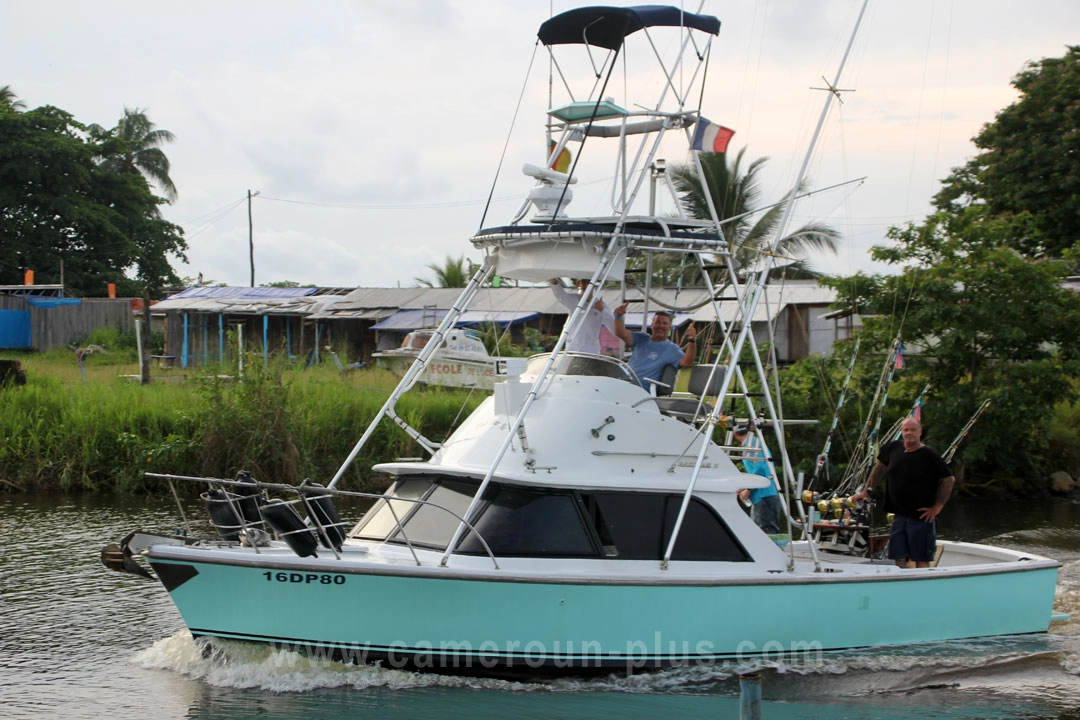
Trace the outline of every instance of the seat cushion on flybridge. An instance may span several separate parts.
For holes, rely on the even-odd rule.
[[[662,414],[690,423],[695,417],[700,420],[708,416],[713,411],[713,406],[708,403],[701,403],[700,398],[686,397],[657,397],[655,400]]]
[[[717,396],[726,371],[726,366],[719,366],[714,370],[712,365],[694,365],[691,370],[688,388],[690,395],[679,395],[672,397],[658,397],[662,395],[658,388],[656,401],[661,413],[688,422],[696,417],[700,420],[712,412],[713,406],[708,403],[701,403],[700,398]]]
[[[609,101],[592,102],[573,102],[548,111],[548,114],[558,119],[568,122],[574,122],[591,120],[600,120],[615,117],[624,117],[628,114],[626,110]]]
[[[723,365],[718,366],[714,369],[712,365],[694,365],[691,370],[688,386],[688,391],[693,395],[699,397],[714,397],[719,394],[727,368]]]
[[[666,365],[663,370],[659,381],[655,383],[647,383],[655,386],[654,394],[658,397],[666,397],[672,394],[678,374],[678,368],[672,365]]]

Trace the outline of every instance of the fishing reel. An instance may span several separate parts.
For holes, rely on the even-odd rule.
[[[815,492],[811,490],[804,490],[801,497],[802,501],[812,508],[817,510],[822,521],[847,525],[865,524],[869,517],[872,504],[868,499],[864,501],[856,501],[852,496],[834,496],[830,497],[826,494]]]

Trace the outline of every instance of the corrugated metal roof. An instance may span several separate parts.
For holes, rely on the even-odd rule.
[[[419,309],[402,309],[371,327],[375,330],[414,330],[438,325],[450,310],[447,309],[431,310]],[[501,327],[511,324],[528,321],[539,317],[539,312],[479,310],[462,311],[455,326],[480,326],[493,323]]]
[[[249,314],[283,314],[308,315],[327,306],[333,306],[342,296],[327,295],[313,296],[286,296],[276,297],[229,296],[209,297],[198,296],[190,297],[173,296],[154,305],[154,312],[178,311],[186,312]]]
[[[174,311],[216,313],[302,315],[315,320],[348,319],[381,320],[390,317],[400,310],[449,310],[462,292],[460,288],[358,288],[336,295],[323,288],[248,288],[202,287],[188,289],[155,305],[155,312]],[[480,288],[468,310],[479,312],[565,315],[569,313],[547,286],[525,287]],[[789,304],[825,306],[835,300],[835,290],[819,287],[815,281],[799,280],[771,284],[755,312],[754,322],[764,322],[770,313],[775,317]],[[653,290],[649,310],[672,309],[701,323],[713,320],[713,310],[708,293],[702,288],[661,288]],[[623,302],[622,290],[610,287],[599,294],[609,306],[614,307]],[[731,322],[736,316],[736,303],[723,299],[720,304],[725,321]],[[637,288],[626,289],[626,298],[639,301],[643,296]],[[630,312],[640,312],[642,304],[630,303]],[[721,292],[721,296],[729,297],[731,292]]]
[[[251,287],[221,286],[194,286],[186,289],[169,297],[165,300],[200,298],[229,299],[235,299],[239,298],[248,299],[287,298],[307,296],[315,293],[318,288],[309,288]]]

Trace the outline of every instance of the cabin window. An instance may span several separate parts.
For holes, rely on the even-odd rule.
[[[461,521],[478,487],[476,483],[472,484],[448,480],[443,480],[436,484],[425,499],[429,504],[418,504],[404,525],[404,535],[399,531],[392,535],[392,540],[408,541],[415,544],[445,549]]]
[[[469,483],[450,478],[434,478],[426,476],[417,476],[397,481],[388,493],[393,499],[380,499],[357,524],[350,537],[371,540],[398,542],[408,541],[419,546],[445,548],[459,524],[478,486],[476,482]],[[404,536],[399,527],[399,521],[404,528]]]
[[[568,353],[560,357],[553,369],[554,374],[566,376],[592,376],[609,377],[638,384],[626,364],[617,359],[603,356],[584,354]],[[526,369],[526,374],[539,375],[551,355],[546,353],[533,356],[529,358]]]
[[[603,544],[606,556],[623,559],[662,560],[683,500],[682,495],[673,494],[600,492],[583,494],[583,502],[590,520]],[[672,556],[673,560],[749,562],[749,555],[719,516],[708,505],[693,497],[688,507]]]
[[[389,493],[392,497],[402,499],[380,499],[365,515],[351,534],[352,537],[358,537],[366,539],[383,540],[397,528],[398,522],[403,521],[419,506],[410,500],[423,499],[433,484],[431,478],[420,477],[398,480]],[[387,505],[392,505],[392,509]]]
[[[509,485],[496,485],[487,493],[486,502],[474,526],[496,556],[530,556],[595,557],[598,553],[583,523],[575,496],[568,493],[548,492]],[[474,533],[469,532],[459,545],[459,552],[470,554],[487,554],[483,546]]]
[[[480,504],[474,526],[496,556],[549,557],[605,557],[634,560],[660,560],[664,555],[683,497],[677,493],[596,492],[586,493],[563,492],[492,483]],[[419,476],[399,480],[390,491],[391,499],[380,499],[358,524],[350,536],[361,539],[402,543],[407,540],[418,547],[446,549],[479,484],[454,478]],[[673,552],[673,560],[743,562],[751,558],[723,521],[707,504],[692,498]],[[487,551],[473,532],[466,530],[458,547],[459,553],[487,555]]]

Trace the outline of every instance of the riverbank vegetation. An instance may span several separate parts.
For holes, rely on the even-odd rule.
[[[916,406],[924,429],[924,441],[944,454],[955,441],[957,448],[951,465],[957,477],[956,493],[974,496],[1018,492],[1029,494],[1052,490],[1051,473],[1063,472],[1080,479],[1080,378],[1063,373],[1048,387],[992,379],[998,376],[976,377],[974,386],[968,380],[934,385],[941,371],[931,359],[905,355],[900,369],[892,368],[891,382],[881,388],[886,400],[877,436],[882,442],[893,439],[883,435],[892,424],[913,412]],[[811,356],[779,372],[784,414],[789,419],[816,420],[816,424],[790,425],[785,434],[788,451],[796,471],[804,472],[808,482],[837,415],[825,471],[829,480],[817,487],[832,487],[843,477],[864,425],[882,400],[877,392],[891,361],[890,350],[868,350],[866,341],[860,345],[842,406],[839,401],[857,344],[853,342],[840,343],[830,357]],[[1026,371],[1032,376],[1059,372],[1055,361]],[[1006,372],[1021,373],[1020,369],[1010,364]],[[990,402],[979,412],[984,401]]]
[[[837,308],[861,317],[863,350],[881,357],[899,336],[904,346],[906,397],[912,401],[925,384],[929,444],[944,446],[983,402],[990,401],[963,453],[964,462],[983,486],[1020,484],[1056,470],[1078,476],[1076,424],[1080,369],[1080,298],[1074,278],[1080,273],[1080,136],[1059,131],[1080,121],[1080,46],[1071,46],[1064,57],[1030,62],[1012,81],[1020,96],[972,139],[979,153],[962,167],[954,168],[933,200],[934,212],[922,222],[891,228],[885,243],[872,247],[871,258],[894,267],[895,273],[826,279],[838,294]]]
[[[247,359],[242,379],[236,367],[213,367],[194,370],[154,368],[152,384],[140,386],[133,339],[101,333],[91,338],[107,350],[85,356],[82,373],[71,351],[40,353],[0,353],[0,358],[22,362],[28,384],[0,388],[0,481],[6,491],[52,490],[134,494],[167,492],[165,485],[144,476],[146,472],[228,478],[243,469],[266,481],[296,483],[306,478],[327,483],[397,383],[397,376],[376,368],[341,373],[331,363],[309,368],[263,363],[261,353]],[[1060,469],[1080,476],[1080,402],[1061,399],[1051,405],[1048,419],[1036,428],[980,421],[971,429],[958,454],[959,492],[974,493],[1047,489],[1047,473]],[[829,429],[854,344],[842,344],[831,357],[811,357],[780,372],[784,413],[787,418],[818,419],[817,425],[789,425],[785,435],[794,467],[810,476]],[[397,411],[431,440],[441,441],[482,401],[485,392],[423,386],[399,400]],[[833,481],[838,480],[874,400],[884,355],[868,353],[857,362],[829,457]],[[416,444],[397,426],[384,422],[343,477],[342,488],[368,492],[381,491],[388,481],[370,470],[376,462],[421,454]],[[967,417],[950,418],[946,405],[929,398],[922,407],[928,442],[944,451],[962,429]],[[926,380],[908,361],[890,389],[887,415],[898,418],[908,413]],[[986,448],[1009,447],[1025,456],[1014,466],[996,468],[986,463]],[[1072,379],[1062,399],[1080,391],[1080,382]]]
[[[330,365],[304,369],[250,359],[240,379],[235,368],[208,368],[195,372],[155,370],[155,381],[145,387],[127,376],[138,374],[136,361],[124,362],[123,352],[87,355],[85,383],[70,351],[41,354],[3,353],[2,358],[20,360],[27,374],[27,385],[0,388],[0,477],[8,490],[50,490],[134,493],[161,493],[165,487],[143,476],[148,472],[229,478],[242,468],[265,481],[296,483],[306,478],[325,483],[331,478],[395,386],[398,378],[383,370],[368,369],[342,374]],[[434,387],[402,397],[396,411],[431,439],[440,440],[484,398],[482,393]],[[387,483],[370,472],[376,461],[417,455],[416,445],[399,429],[385,422],[342,479],[343,488],[360,491],[381,491]]]
[[[904,367],[891,386],[886,424],[912,411],[918,397],[928,444],[946,449],[984,402],[990,402],[958,453],[959,492],[1046,488],[1048,474],[1059,470],[1080,479],[1080,298],[1074,279],[1080,272],[1080,134],[1060,131],[1080,124],[1080,46],[1069,46],[1064,57],[1031,62],[1012,82],[1020,96],[972,139],[980,153],[945,179],[926,220],[892,229],[870,256],[892,267],[893,273],[826,278],[839,295],[835,309],[859,318],[861,351],[830,459],[840,469],[873,403],[882,363],[900,338]],[[328,479],[391,391],[395,379],[372,369],[342,375],[331,368],[299,369],[248,361],[242,383],[233,366],[158,373],[166,381],[140,387],[125,376],[137,374],[135,342],[119,337],[98,342],[107,352],[88,354],[80,367],[69,354],[5,355],[25,362],[29,383],[0,390],[0,480],[11,487],[153,491],[146,470],[224,477],[246,468],[266,480]],[[68,285],[88,295],[102,292],[102,278],[125,275],[121,293],[150,290],[176,278],[165,258],[186,248],[178,229],[161,220],[156,207],[168,201],[167,164],[156,145],[167,138],[139,110],[128,111],[112,131],[81,124],[64,111],[48,106],[27,112],[5,85],[0,93],[0,159],[10,183],[0,183],[0,199],[17,198],[0,229],[15,244],[6,269],[11,283],[30,267],[66,267]],[[817,419],[819,424],[787,428],[789,454],[799,469],[809,473],[826,440],[850,357],[843,342],[830,357],[811,357],[779,372],[784,417]],[[432,439],[441,439],[481,398],[463,391],[433,389],[403,398],[398,410]],[[403,432],[386,424],[345,478],[351,489],[370,489],[367,469],[375,459],[415,453]],[[703,158],[721,188],[750,190],[723,203],[725,216],[753,204],[754,161],[741,176],[738,156]],[[505,356],[532,353],[552,340],[530,330],[526,348],[513,346],[507,336],[490,330],[483,334],[489,351]],[[450,257],[425,284],[463,285],[461,261]],[[691,280],[680,263],[658,268],[664,282]],[[732,233],[744,249],[754,246],[756,222]],[[40,164],[60,173],[48,182],[28,183]],[[808,237],[819,245],[833,236],[830,229],[811,226]],[[167,193],[159,199],[142,171]],[[694,186],[680,187],[692,208]]]

